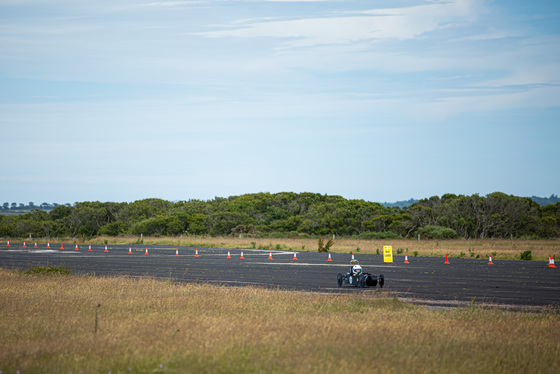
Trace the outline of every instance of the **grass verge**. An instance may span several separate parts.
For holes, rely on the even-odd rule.
[[[365,298],[359,293],[348,295],[321,295],[249,287],[239,288],[165,282],[145,278],[68,276],[31,277],[16,271],[0,269],[0,368],[1,372],[67,373],[137,373],[141,372],[162,373],[331,373],[375,371],[393,373],[410,372],[499,373],[560,373],[560,317],[555,310],[539,314],[516,313],[472,307],[449,310],[432,310],[385,298]]]
[[[384,245],[392,245],[394,255],[401,255],[429,257],[443,257],[447,254],[451,257],[460,258],[487,259],[492,256],[493,260],[520,260],[522,255],[526,251],[532,251],[532,260],[541,261],[547,261],[550,254],[560,258],[560,240],[554,240],[420,240],[374,240],[339,238],[335,242],[331,249],[332,252],[351,253],[382,254]],[[310,238],[253,238],[185,236],[183,237],[143,237],[142,244],[155,244],[175,246],[208,247],[219,247],[235,249],[251,249],[301,251],[318,251],[318,239]],[[141,242],[138,237],[114,237],[100,236],[90,241],[95,244],[132,244]]]

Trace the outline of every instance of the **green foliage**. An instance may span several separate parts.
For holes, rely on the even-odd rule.
[[[415,256],[416,258],[419,254],[419,252],[417,251],[413,251],[414,258]]]
[[[121,235],[126,233],[128,229],[128,225],[124,222],[113,222],[103,226],[98,230],[98,234],[100,235],[115,236]]]
[[[458,234],[452,229],[444,227],[428,225],[419,229],[417,233],[420,235],[420,238],[429,239],[453,239],[458,238]]]
[[[73,272],[63,264],[57,266],[32,266],[26,271],[23,273],[30,275],[69,275]]]
[[[73,209],[70,207],[63,205],[59,205],[53,209],[48,213],[52,220],[57,220],[57,219],[61,220],[66,218],[69,217]]]
[[[205,223],[210,234],[213,235],[230,235],[235,227],[252,225],[254,221],[249,215],[245,213],[233,212],[217,212],[206,217]]]
[[[81,202],[71,206],[59,205],[48,213],[38,210],[15,216],[0,216],[0,237],[62,237],[87,238],[98,235],[114,236],[131,234],[158,235],[212,235],[216,236],[239,235],[250,237],[313,237],[337,235],[362,239],[384,240],[421,237],[434,239],[473,238],[560,238],[560,202],[541,206],[528,198],[517,197],[497,192],[484,196],[474,195],[470,196],[446,194],[441,197],[435,196],[415,202],[411,206],[387,207],[377,203],[360,200],[348,200],[341,197],[310,193],[281,192],[249,194],[205,201],[195,200],[172,202],[159,199],[147,199],[126,203],[100,202]]]
[[[520,258],[521,260],[530,261],[532,260],[532,251],[528,250],[525,251],[520,254]]]
[[[184,231],[184,227],[182,225],[180,221],[177,217],[171,217],[162,215],[154,217],[138,222],[132,228],[132,234],[155,235],[175,235],[179,234]]]

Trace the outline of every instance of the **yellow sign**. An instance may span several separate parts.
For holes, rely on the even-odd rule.
[[[393,259],[392,246],[384,246],[383,249],[384,258],[384,262],[388,262],[392,263],[393,261]]]

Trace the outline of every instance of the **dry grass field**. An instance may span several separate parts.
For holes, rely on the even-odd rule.
[[[557,259],[560,254],[560,240],[419,240],[374,240],[336,239],[331,251],[346,253],[354,252],[373,254],[383,250],[383,246],[391,245],[395,254],[399,251],[410,256],[438,256],[443,257],[447,254],[451,257],[479,258],[486,258],[490,255],[495,259],[503,260],[508,259],[520,259],[520,254],[525,251],[531,251],[533,260],[547,261],[549,255],[555,255]],[[221,247],[243,249],[252,248],[316,251],[318,247],[318,240],[309,238],[296,238],[292,239],[284,238],[248,238],[226,237],[206,237],[187,236],[183,237],[143,237],[143,244],[161,244],[175,246]],[[123,244],[134,243],[138,241],[138,237],[98,237],[91,243],[104,243]]]
[[[239,288],[165,282],[145,278],[135,279],[123,277],[108,278],[58,275],[42,276],[0,269],[0,369],[2,373],[244,373],[343,373],[347,372],[426,373],[560,373],[560,317],[557,310],[547,310],[539,314],[516,313],[475,307],[446,310],[427,309],[382,297],[366,298],[360,294],[340,295],[323,295],[246,287]]]

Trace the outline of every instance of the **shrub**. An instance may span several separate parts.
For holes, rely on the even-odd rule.
[[[57,266],[33,266],[23,273],[30,275],[50,275],[55,274],[66,275],[70,275],[72,271],[63,264]]]
[[[417,231],[421,238],[430,239],[454,239],[459,237],[456,231],[450,228],[443,227],[439,226],[433,226],[429,225],[421,228]]]
[[[531,261],[532,259],[532,251],[528,250],[522,252],[520,256],[521,260]]]
[[[108,224],[101,227],[98,232],[99,235],[117,236],[121,234],[123,234],[127,232],[128,228],[127,224],[124,222],[113,222]]]
[[[418,251],[414,251],[413,253],[414,257],[417,257],[419,253]]]

